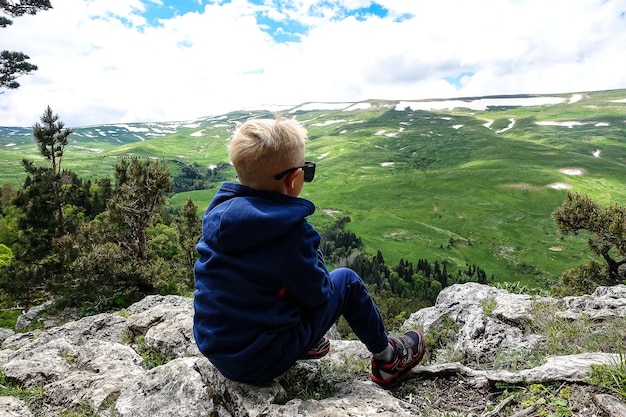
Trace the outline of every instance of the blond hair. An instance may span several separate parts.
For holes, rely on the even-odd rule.
[[[280,118],[274,119],[251,119],[242,124],[235,132],[228,146],[229,155],[236,171],[240,183],[255,188],[263,189],[276,180],[272,177],[282,171],[291,167],[302,165],[304,161],[305,143],[307,136],[307,130],[294,119],[284,119]]]

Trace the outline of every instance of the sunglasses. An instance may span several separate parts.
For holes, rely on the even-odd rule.
[[[275,175],[274,178],[275,180],[279,180],[289,173],[298,169],[303,169],[304,173],[304,182],[309,182],[313,181],[315,173],[316,166],[315,162],[305,162],[305,164],[301,166],[292,167]]]

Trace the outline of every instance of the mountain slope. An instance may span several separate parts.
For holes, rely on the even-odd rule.
[[[370,253],[380,249],[390,267],[402,258],[415,262],[424,258],[445,263],[449,269],[464,269],[466,264],[476,264],[500,281],[519,280],[526,284],[541,285],[556,278],[563,270],[588,261],[590,254],[583,239],[562,238],[556,231],[550,214],[564,201],[567,190],[587,194],[602,204],[626,205],[626,90],[542,96],[511,96],[471,98],[452,100],[406,101],[371,100],[358,103],[307,103],[282,110],[289,117],[297,117],[309,130],[307,158],[319,162],[315,182],[306,186],[301,197],[312,199],[319,209],[311,219],[314,224],[325,224],[341,213],[352,217],[347,227],[362,238]],[[126,156],[157,157],[207,167],[228,161],[226,143],[237,124],[251,117],[273,117],[268,109],[237,112],[185,122],[98,126],[75,129],[63,164],[85,178],[111,176],[117,158]],[[30,129],[0,128],[1,160],[0,183],[23,178],[20,162],[23,157],[39,160],[35,144],[28,136]],[[172,195],[171,204],[180,205],[190,196],[202,211],[214,193],[215,188]]]

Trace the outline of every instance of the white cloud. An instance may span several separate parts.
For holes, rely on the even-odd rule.
[[[503,94],[572,92],[626,87],[623,52],[626,48],[626,33],[623,29],[625,5],[620,1],[584,0],[577,1],[497,0],[474,2],[463,0],[432,0],[426,1],[378,0],[389,12],[387,17],[354,18],[347,10],[370,6],[370,0],[291,0],[287,9],[276,8],[276,0],[267,0],[261,7],[242,0],[204,2],[203,11],[181,14],[151,27],[143,14],[147,7],[140,0],[52,0],[54,9],[31,16],[15,17],[13,26],[1,30],[0,48],[26,52],[40,70],[18,79],[21,88],[0,94],[0,125],[29,126],[36,122],[48,104],[71,127],[102,123],[183,120],[263,104],[298,104],[309,101],[355,101],[373,98],[408,100]],[[298,23],[308,29],[298,42],[278,43],[257,24],[257,11],[286,26],[276,29],[276,33],[292,32],[287,23]],[[463,77],[458,88],[443,79],[464,73],[475,74]],[[154,5],[168,1],[150,0]]]

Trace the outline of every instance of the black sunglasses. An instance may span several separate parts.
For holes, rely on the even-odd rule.
[[[298,169],[303,169],[304,173],[304,181],[309,182],[313,181],[315,173],[316,166],[316,162],[310,162],[306,161],[304,165],[290,168],[275,175],[274,178],[275,180],[279,180],[289,173]]]

